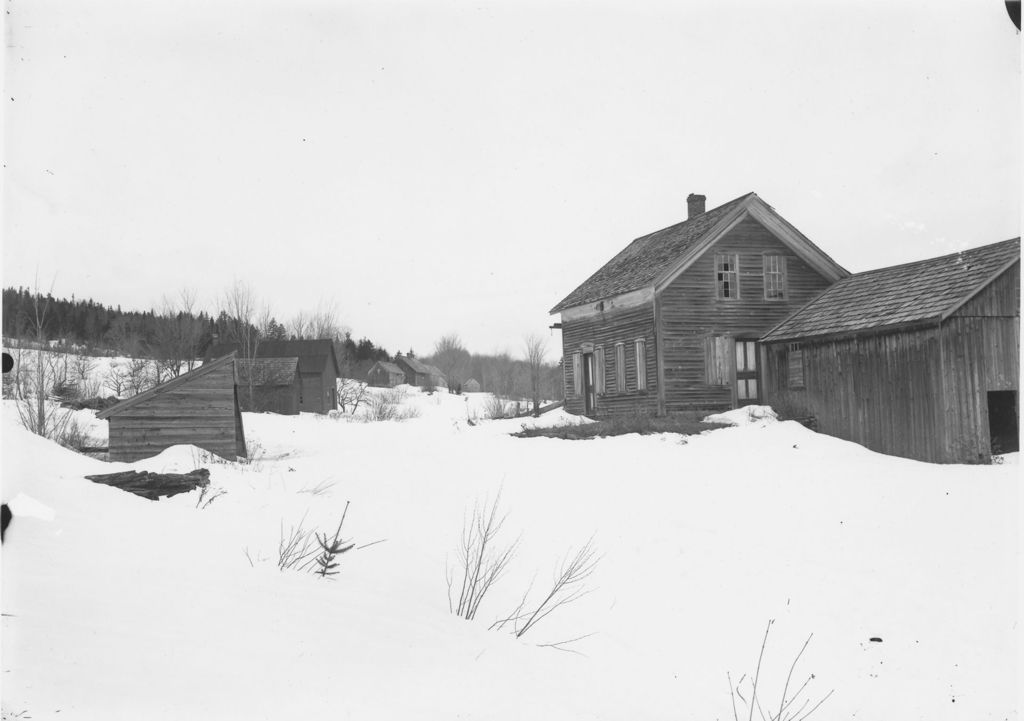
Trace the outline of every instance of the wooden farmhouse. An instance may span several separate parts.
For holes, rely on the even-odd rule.
[[[234,353],[206,363],[194,370],[137,395],[98,413],[96,417],[109,420],[109,457],[111,461],[130,462],[153,456],[173,445],[192,444],[230,460],[246,456],[246,444],[236,389],[236,371]]]
[[[428,365],[415,358],[409,356],[397,355],[394,362],[403,372],[405,376],[405,382],[411,385],[423,387],[436,387],[445,385],[445,379],[440,370],[433,366]]]
[[[1019,331],[1020,323],[1020,238],[931,259],[857,274],[838,282],[763,337],[766,354],[765,390],[767,402],[790,415],[814,416],[819,431],[850,440],[880,452],[931,462],[984,463],[994,454],[1018,450]]]
[[[337,408],[337,381],[340,376],[340,367],[333,340],[328,339],[315,340],[263,341],[256,346],[255,359],[297,359],[299,376],[298,411],[325,414]],[[207,357],[214,357],[227,352],[236,352],[240,359],[245,360],[247,355],[238,343],[218,343],[207,352]]]
[[[367,373],[367,377],[369,385],[377,387],[393,387],[405,383],[405,374],[401,367],[394,363],[386,361],[378,361],[371,367]]]
[[[760,337],[835,282],[849,274],[753,192],[706,212],[704,195],[689,195],[687,220],[636,239],[581,284],[550,311],[561,315],[566,405],[568,412],[593,416],[639,412],[659,414],[695,409],[721,409],[762,401]]]
[[[237,359],[238,387],[241,410],[249,412],[269,412],[288,415],[298,414],[300,410],[301,382],[298,357],[276,358]]]

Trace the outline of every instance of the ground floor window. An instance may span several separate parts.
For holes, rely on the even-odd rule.
[[[571,386],[573,395],[577,397],[582,395],[582,358],[581,353],[576,352],[572,354],[572,369],[573,381]]]
[[[788,350],[787,387],[791,389],[797,389],[804,388],[805,383],[804,380],[803,351],[800,345],[796,343],[790,343]]]
[[[637,390],[644,390],[647,388],[646,369],[646,356],[645,339],[636,339],[635,344]]]
[[[620,342],[615,344],[615,364],[616,390],[623,393],[626,389],[625,347],[625,344]]]
[[[603,394],[606,392],[605,371],[605,360],[604,347],[599,345],[595,347],[594,353],[595,363],[595,390],[597,394]]]

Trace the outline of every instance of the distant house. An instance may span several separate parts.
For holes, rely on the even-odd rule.
[[[560,315],[564,356],[565,409],[572,413],[593,416],[640,412],[662,414],[692,409],[723,409],[762,401],[760,337],[833,283],[850,275],[753,192],[705,212],[705,196],[689,195],[687,220],[634,240],[549,311]]]
[[[379,387],[393,387],[405,383],[405,374],[401,367],[394,363],[386,361],[378,361],[371,367],[367,373],[367,377],[369,385]]]
[[[481,388],[480,383],[471,377],[462,384],[462,390],[465,392],[480,392]]]
[[[130,462],[153,456],[173,445],[192,444],[230,460],[246,456],[246,444],[236,388],[235,354],[229,354],[206,363],[194,370],[137,395],[98,413],[97,418],[109,420],[109,456],[111,461]]]
[[[315,340],[265,341],[259,343],[256,348],[255,359],[284,359],[297,358],[300,381],[298,411],[324,414],[337,408],[337,380],[340,375],[340,367],[334,344],[330,339]],[[238,343],[218,343],[207,352],[207,357],[214,357],[227,352],[235,352],[244,360],[245,354]]]
[[[762,337],[766,350],[765,399],[774,406],[815,418],[818,430],[884,453],[933,462],[960,463],[988,462],[992,454],[1018,450],[1020,288],[1020,242],[1018,238],[945,256],[857,274],[840,281]]]
[[[445,386],[445,379],[440,370],[433,366],[428,365],[415,358],[409,356],[397,355],[394,362],[403,372],[405,376],[405,382],[411,385],[423,387],[438,386]]]
[[[243,411],[262,412],[270,412],[288,415],[298,414],[300,410],[301,382],[298,356],[284,358],[268,358],[240,359],[236,360],[240,406]],[[253,393],[250,399],[250,387]]]

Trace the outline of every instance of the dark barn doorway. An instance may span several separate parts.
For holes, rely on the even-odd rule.
[[[989,391],[987,395],[988,405],[988,417],[991,445],[991,454],[996,455],[1019,451],[1018,418],[1017,391]]]

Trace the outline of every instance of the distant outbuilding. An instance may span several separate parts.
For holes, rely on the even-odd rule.
[[[256,346],[255,359],[298,359],[298,369],[300,381],[298,410],[304,412],[325,414],[337,408],[337,381],[342,373],[333,341],[329,339],[313,340],[263,341]],[[207,353],[207,357],[217,357],[228,352],[237,352],[239,359],[246,359],[246,353],[238,343],[217,343]]]
[[[423,387],[446,385],[444,376],[440,370],[433,366],[428,365],[417,359],[410,356],[396,355],[395,364],[400,367],[405,376],[405,382],[411,385]]]
[[[462,383],[462,388],[463,392],[480,392],[481,388],[480,384],[476,379],[471,378]]]
[[[298,357],[275,358],[236,359],[238,375],[238,388],[241,410],[249,412],[269,412],[288,415],[299,414],[301,386]]]
[[[367,378],[369,385],[377,387],[393,387],[405,383],[405,374],[400,366],[394,363],[386,361],[378,361],[371,367],[367,373]]]
[[[109,420],[109,456],[111,461],[131,462],[156,455],[169,447],[179,444],[192,444],[229,460],[246,456],[246,446],[236,386],[237,379],[234,353],[201,365],[197,369],[173,379],[98,413],[97,418]]]

